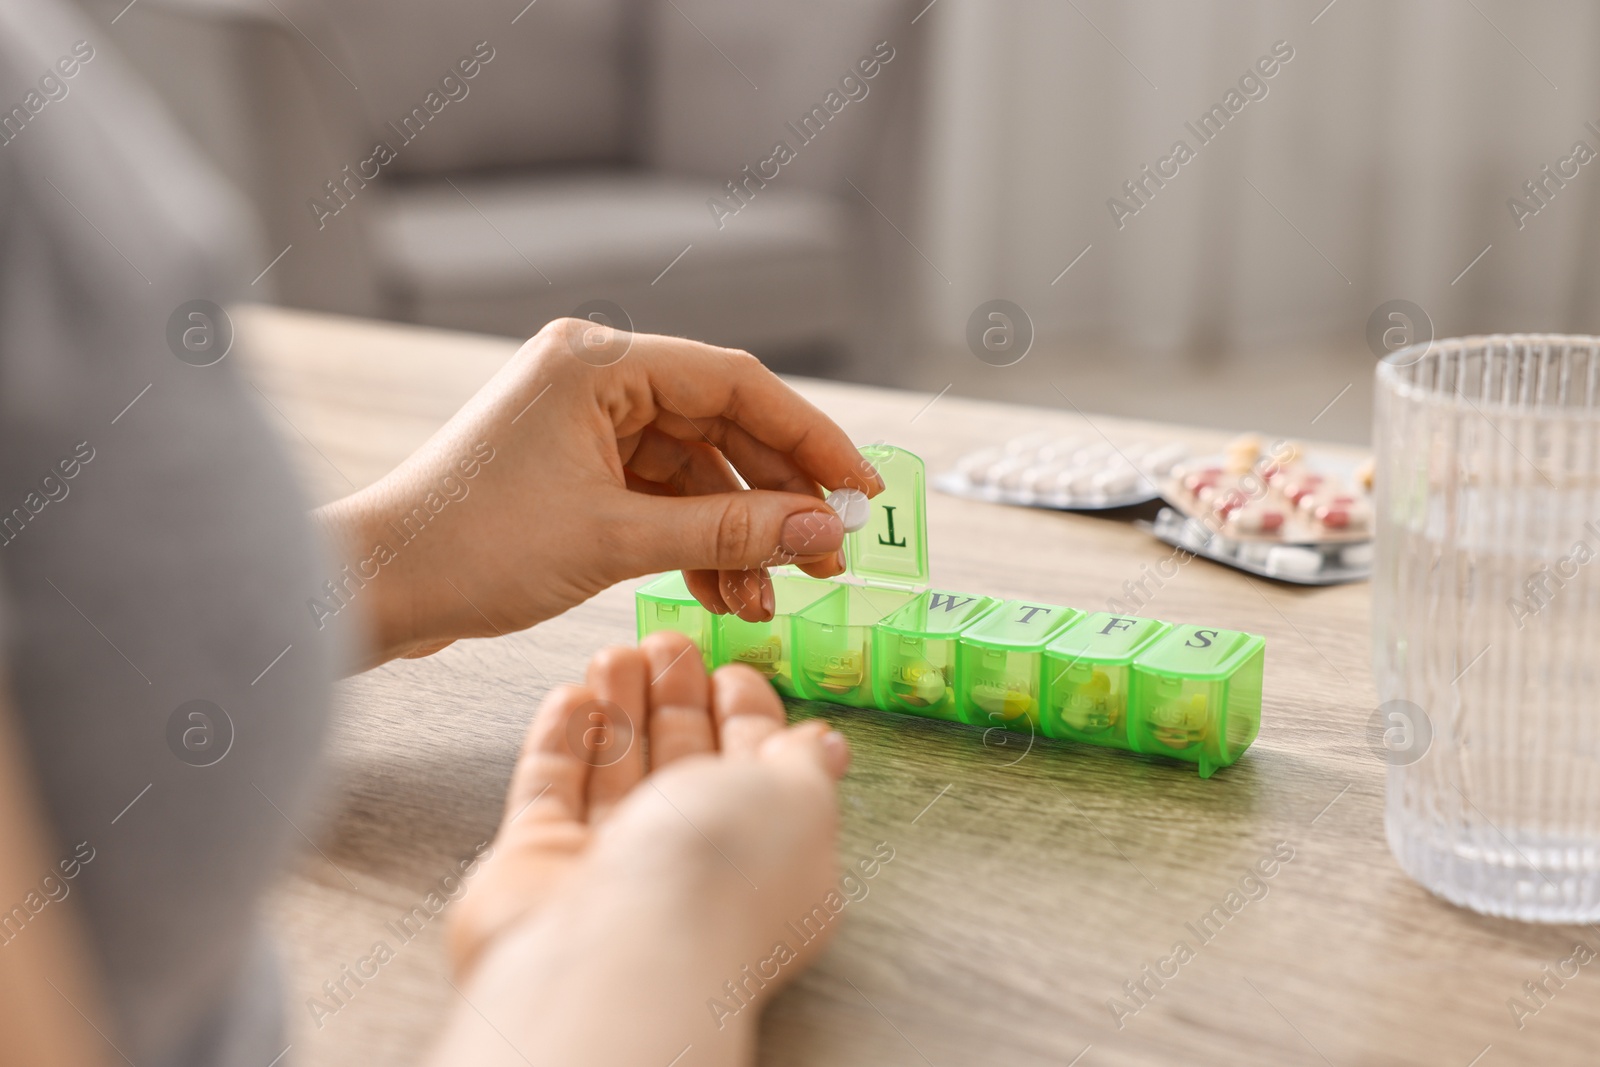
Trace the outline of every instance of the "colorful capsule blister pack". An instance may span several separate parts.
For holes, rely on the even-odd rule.
[[[1187,460],[1173,467],[1161,488],[1172,507],[1163,509],[1152,523],[1141,525],[1169,544],[1252,573],[1298,584],[1324,585],[1370,578],[1373,554],[1370,468],[1357,469],[1346,476],[1331,464],[1308,462],[1301,446],[1282,440],[1267,448],[1253,433],[1234,440],[1223,456]]]
[[[1162,490],[1167,500],[1190,517],[1211,519],[1220,532],[1236,539],[1288,544],[1350,543],[1371,540],[1373,509],[1359,471],[1350,480],[1325,464],[1309,465],[1302,446],[1284,440],[1265,448],[1257,435],[1245,435],[1232,442],[1224,456],[1185,461],[1172,467]]]
[[[758,624],[709,612],[696,601],[677,572],[656,577],[635,593],[639,638],[663,629],[684,633],[696,643],[708,667],[741,662],[761,672],[784,695],[1092,744],[1192,762],[1203,778],[1236,761],[1258,734],[1266,641],[1259,635],[1101,612],[1088,614],[1060,605],[929,589],[923,461],[903,449],[877,445],[862,450],[885,480],[886,489],[871,501],[867,523],[845,537],[849,577],[822,581],[785,567],[773,573],[775,618]]]
[[[962,457],[953,469],[938,479],[936,488],[954,495],[994,502],[1066,510],[1103,510],[1148,502],[1159,497],[1158,484],[1191,452],[1184,443],[1141,441],[1118,447],[1098,436],[1064,436],[1042,432],[1021,437],[999,446],[983,449]]]

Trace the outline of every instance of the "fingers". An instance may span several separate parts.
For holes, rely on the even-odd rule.
[[[759,490],[674,498],[652,497],[634,494],[624,504],[627,520],[652,533],[636,547],[645,573],[678,569],[749,570],[800,561],[826,560],[840,551],[845,533],[839,517],[822,502],[803,495]]]
[[[582,712],[591,720],[585,727],[588,757],[593,764],[590,774],[588,796],[589,819],[593,823],[601,822],[645,774],[644,739],[648,715],[649,665],[642,649],[615,647],[602,650],[589,662],[588,684],[599,699]]]
[[[641,646],[649,668],[649,757],[652,770],[658,770],[688,756],[713,752],[716,745],[710,709],[710,683],[698,648],[684,635],[668,631],[660,631],[647,637]]]
[[[843,549],[816,562],[798,562],[797,565],[807,574],[813,577],[824,579],[835,577],[844,573],[846,569],[846,561]]]
[[[679,496],[690,496],[737,492],[745,488],[724,454],[704,441],[680,441],[650,426],[637,435],[626,469],[630,476],[645,479],[648,486],[668,485]],[[710,572],[698,582],[689,581],[691,591],[707,609],[719,614],[731,612],[748,621],[764,621],[772,617],[773,591],[764,565],[794,562],[814,577],[828,578],[844,571],[842,552],[791,556],[777,550],[759,566]],[[786,491],[819,499],[815,485],[790,463],[736,428],[721,444],[742,476],[755,488]],[[638,488],[630,477],[629,488]]]
[[[687,758],[717,751],[736,758],[757,758],[839,780],[848,768],[850,757],[845,739],[818,719],[787,730],[785,710],[775,691],[757,672],[741,665],[724,666],[708,679],[699,650],[686,636],[669,631],[649,635],[638,649],[608,648],[591,660],[588,685],[560,687],[547,698],[531,724],[508,791],[502,833],[516,826],[527,832],[538,825],[600,823],[645,777],[644,730],[648,729],[650,761],[657,770]]]
[[[562,686],[548,696],[530,724],[507,794],[504,818],[506,824],[525,821],[582,821],[586,818],[589,765],[573,747],[570,741],[572,721],[582,708],[593,704],[597,695],[586,686]]]
[[[844,431],[749,354],[675,338],[635,335],[628,359],[617,366],[646,379],[642,384],[658,402],[660,425],[699,434],[688,425],[699,419],[726,418],[762,444],[791,460],[802,474],[830,489],[852,487],[874,494],[882,488],[881,479],[863,459]],[[688,439],[682,432],[673,435]]]
[[[821,497],[817,483],[800,469],[791,457],[765,445],[736,423],[717,419],[720,436],[712,435],[712,439],[731,464],[751,487],[797,493]]]
[[[849,768],[851,755],[847,740],[823,720],[811,720],[768,736],[758,750],[759,757],[764,761],[822,771],[833,781],[841,779]]]
[[[685,455],[678,462],[697,451],[712,453],[732,467],[749,487],[790,492],[822,498],[816,482],[801,471],[792,458],[763,444],[738,425],[724,418],[689,420],[668,413],[660,415],[661,425],[648,427],[640,436],[641,441],[649,438],[651,457],[663,454],[672,455],[674,448],[684,450]],[[710,485],[689,492],[712,492],[727,487]]]
[[[776,692],[764,678],[751,668],[739,664],[719,668],[711,677],[712,706],[716,721],[719,746],[724,753],[736,756],[753,756],[766,739],[784,728],[786,720],[784,708]]]
[[[715,614],[728,614],[731,610],[722,598],[720,590],[720,572],[715,569],[684,570],[685,583],[689,591],[699,603]]]
[[[726,570],[719,572],[718,593],[730,611],[747,622],[763,622],[772,619],[775,613],[775,593],[769,572],[764,568],[743,570]]]
[[[646,427],[638,437],[627,468],[628,473],[671,487],[675,495],[684,496],[737,492],[745,488],[720,451],[701,441],[680,441],[652,427]],[[762,621],[770,616],[762,607],[772,599],[770,582],[765,571],[758,568],[703,572],[706,577],[690,584],[691,591],[707,609],[719,614],[733,613],[748,621]]]
[[[668,485],[679,495],[702,495],[708,493],[735,491],[743,487],[721,451],[701,440],[682,441],[650,426],[639,435],[637,444],[626,464],[628,470],[649,481]]]

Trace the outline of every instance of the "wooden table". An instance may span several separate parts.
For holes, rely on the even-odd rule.
[[[1193,769],[1081,746],[989,747],[977,730],[830,707],[823,711],[849,738],[857,758],[842,787],[845,860],[886,841],[895,850],[820,963],[774,1002],[763,1023],[764,1064],[1079,1064],[1427,1064],[1592,1063],[1600,1053],[1600,963],[1585,968],[1519,1029],[1506,1002],[1593,933],[1488,919],[1437,901],[1401,873],[1383,840],[1383,767],[1364,736],[1375,698],[1368,670],[1368,587],[1304,589],[1263,582],[1197,559],[1159,589],[1146,614],[1261,633],[1269,637],[1261,737],[1240,763],[1203,782]],[[396,662],[346,683],[331,756],[336,780],[320,845],[274,892],[269,916],[285,948],[295,1055],[301,1064],[415,1063],[451,1005],[436,921],[318,1028],[306,1004],[494,829],[514,752],[530,712],[550,685],[576,679],[591,652],[633,639],[633,590],[619,587],[528,633],[458,644],[428,660]],[[515,348],[509,341],[263,309],[239,312],[240,360],[269,401],[318,501],[379,477],[452,413]],[[928,506],[933,580],[942,586],[1098,609],[1171,551],[1123,521],[971,503],[933,493]],[[965,450],[1035,429],[1084,429],[1079,414],[799,380],[795,385],[862,442],[885,440],[920,453],[937,472]],[[1119,441],[1177,429],[1094,417],[1093,426]],[[1245,880],[1273,851],[1293,857],[1257,883]],[[1216,432],[1181,431],[1198,448],[1219,444]],[[1208,911],[1232,903],[1236,911],[1202,930]],[[1193,958],[1170,959],[1181,940]],[[1143,1006],[1124,988],[1141,982]]]

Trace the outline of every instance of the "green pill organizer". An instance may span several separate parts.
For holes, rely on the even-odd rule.
[[[1196,763],[1202,778],[1236,761],[1259,733],[1265,639],[1258,635],[1102,612],[1088,614],[1063,606],[1027,600],[1006,600],[929,588],[924,465],[919,457],[893,446],[875,445],[861,450],[884,479],[886,490],[870,501],[869,523],[846,536],[847,578],[820,581],[789,567],[773,571],[775,618],[761,624],[709,612],[695,601],[678,572],[659,576],[636,591],[638,638],[663,629],[685,633],[699,647],[708,667],[741,662],[761,672],[785,695],[1068,740]]]

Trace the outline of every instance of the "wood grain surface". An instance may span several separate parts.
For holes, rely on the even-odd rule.
[[[823,715],[850,738],[856,763],[841,787],[846,862],[886,841],[895,855],[846,909],[842,933],[816,966],[774,1001],[762,1025],[761,1062],[774,1065],[1153,1064],[1579,1064],[1600,1060],[1600,960],[1583,968],[1517,1022],[1507,1003],[1569,956],[1579,938],[1600,950],[1594,930],[1523,925],[1476,915],[1441,902],[1410,881],[1391,858],[1383,833],[1384,766],[1365,737],[1375,700],[1368,667],[1368,587],[1286,587],[1194,559],[1158,589],[1145,614],[1266,634],[1266,685],[1260,737],[1238,764],[1203,782],[1193,768],[1087,747],[1041,742],[994,746],[976,729],[819,705],[791,704],[794,715]],[[532,632],[457,644],[426,660],[397,662],[344,683],[319,846],[273,892],[269,918],[284,949],[294,1060],[310,1065],[417,1062],[456,995],[444,979],[441,920],[432,922],[331,1016],[307,1006],[493,831],[514,754],[528,717],[549,686],[576,679],[594,650],[633,639],[632,586],[615,588]],[[257,307],[238,312],[241,357],[319,501],[379,477],[446,419],[515,349],[502,340]],[[1172,552],[1126,520],[1001,507],[930,493],[928,515],[933,582],[942,587],[1098,609]],[[1214,448],[1224,434],[1076,414],[1066,370],[1043,409],[809,381],[793,382],[861,443],[881,440],[917,451],[937,473],[964,451],[1036,429],[1100,431],[1119,443],[1156,435]]]

